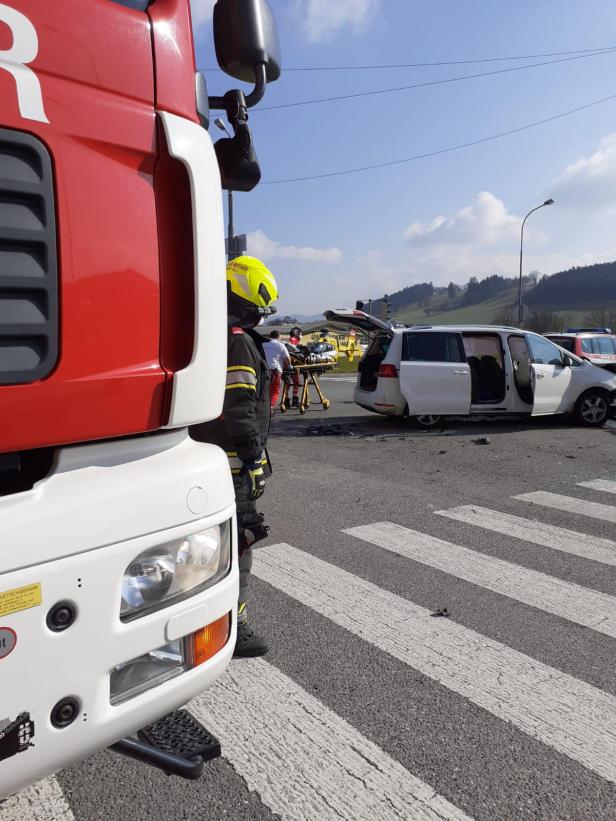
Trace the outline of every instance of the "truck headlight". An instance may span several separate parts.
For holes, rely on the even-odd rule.
[[[231,523],[228,521],[202,531],[148,549],[137,556],[126,569],[122,581],[122,594],[120,617],[124,623],[187,598],[218,582],[229,572],[231,560]]]

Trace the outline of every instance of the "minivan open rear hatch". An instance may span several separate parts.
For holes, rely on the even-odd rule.
[[[355,309],[337,309],[325,311],[324,315],[327,321],[347,326],[351,325],[367,334],[384,334],[393,338],[393,330],[388,324],[362,311]]]

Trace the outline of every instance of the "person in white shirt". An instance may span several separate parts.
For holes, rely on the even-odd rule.
[[[266,357],[268,366],[270,370],[270,402],[272,413],[273,413],[280,395],[282,375],[283,371],[291,368],[291,363],[288,351],[283,343],[279,340],[280,334],[276,329],[270,332],[270,339],[263,343],[263,350]]]

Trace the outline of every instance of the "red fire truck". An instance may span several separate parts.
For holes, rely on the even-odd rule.
[[[267,82],[279,76],[278,37],[266,0],[218,0],[213,12],[216,53],[222,70],[256,87],[247,98],[239,91],[208,98],[204,77],[196,71],[188,0],[9,0],[0,3],[0,566],[0,798],[107,745],[171,772],[194,778],[218,745],[180,706],[220,677],[233,652],[238,581],[233,487],[225,455],[218,448],[191,441],[186,427],[221,415],[226,367],[226,292],[221,177],[226,187],[250,191],[260,176],[247,125],[247,109],[262,97]],[[235,134],[214,146],[207,131],[210,108],[226,109]]]

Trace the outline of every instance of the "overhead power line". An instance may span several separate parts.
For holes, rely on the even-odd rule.
[[[556,52],[526,55],[485,58],[466,59],[398,64],[337,66],[301,67],[284,67],[284,71],[310,72],[315,71],[337,71],[380,70],[461,65],[501,62],[525,59],[536,59],[583,54],[598,53],[614,50],[615,46],[608,47],[570,51]]]
[[[321,179],[358,173],[405,164],[419,160],[457,151],[462,149],[489,142],[546,124],[616,99],[616,93],[558,114],[505,131],[463,143],[419,154],[406,158],[379,163],[356,168],[335,171],[307,176],[265,181],[260,185],[272,185]]]
[[[526,59],[533,59],[605,52],[614,50],[616,46],[612,45],[604,47],[585,49],[510,56],[461,59],[395,64],[348,65],[342,66],[315,66],[293,67],[283,66],[283,72],[351,71],[380,70],[447,66],[512,61]],[[204,70],[209,73],[223,71],[218,67],[213,67]]]
[[[333,96],[260,107],[254,110],[257,113],[267,111],[297,107],[372,96],[446,84],[479,78],[517,72],[544,66],[585,59],[613,53],[616,49],[612,50],[563,58],[530,64],[453,77],[400,86]]]

